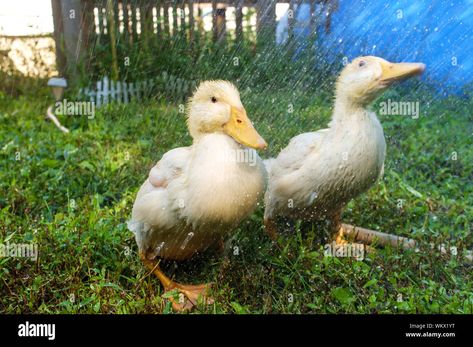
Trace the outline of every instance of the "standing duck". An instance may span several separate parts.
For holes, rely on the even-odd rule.
[[[192,146],[177,148],[165,153],[161,159],[151,170],[148,177],[141,187],[134,203],[129,229],[134,232],[140,256],[145,265],[158,277],[166,291],[177,289],[182,299],[179,303],[171,299],[174,310],[183,310],[191,308],[196,302],[199,296],[207,297],[208,284],[188,285],[176,283],[165,275],[159,267],[155,258],[178,260],[185,260],[219,242],[256,208],[258,200],[263,197],[266,186],[266,172],[262,161],[254,149],[264,149],[267,145],[263,138],[257,133],[248,117],[240,99],[239,93],[234,85],[226,81],[208,81],[201,83],[190,100],[188,108],[188,128],[193,140]]]
[[[335,103],[331,121],[327,129],[302,134],[294,137],[276,158],[269,159],[265,162],[269,177],[268,189],[265,196],[265,206],[264,221],[267,232],[274,239],[277,234],[275,217],[284,217],[314,221],[319,220],[330,220],[335,241],[344,243],[343,235],[355,236],[355,240],[369,243],[375,238],[393,244],[400,241],[408,244],[413,241],[382,233],[341,223],[340,217],[343,207],[352,199],[369,189],[383,173],[386,145],[382,127],[375,113],[367,109],[368,105],[385,90],[395,82],[422,73],[426,65],[419,63],[392,63],[378,57],[366,56],[356,58],[342,70],[336,84]]]

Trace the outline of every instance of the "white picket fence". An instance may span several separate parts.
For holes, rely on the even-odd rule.
[[[80,94],[85,95],[91,102],[95,102],[96,108],[111,102],[128,103],[133,100],[141,101],[154,86],[154,82],[152,79],[140,82],[132,83],[133,82],[111,81],[108,77],[104,77],[103,79],[96,82],[96,89],[84,88],[80,90]]]
[[[79,90],[79,96],[84,97],[95,103],[96,108],[112,102],[123,103],[128,103],[132,101],[139,101],[150,97],[155,88],[159,88],[161,93],[165,95],[177,95],[183,98],[191,92],[197,84],[193,81],[188,81],[164,72],[161,75],[155,78],[137,82],[133,82],[115,81],[111,80],[106,76],[95,83],[95,88],[87,87]]]

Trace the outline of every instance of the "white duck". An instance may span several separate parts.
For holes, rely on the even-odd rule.
[[[263,164],[255,150],[247,147],[262,149],[267,146],[265,141],[256,131],[247,116],[236,87],[227,81],[206,81],[199,86],[188,104],[188,127],[194,143],[190,146],[177,148],[165,153],[162,158],[151,170],[148,177],[139,190],[133,208],[129,229],[134,232],[142,261],[160,280],[166,291],[176,289],[187,298],[184,302],[173,302],[173,307],[177,310],[187,309],[194,305],[199,295],[206,295],[208,285],[184,285],[173,282],[159,268],[153,259],[157,257],[178,260],[188,259],[196,253],[204,250],[220,241],[246,217],[253,212],[266,187],[266,172]]]
[[[343,207],[352,199],[369,189],[382,174],[384,163],[386,146],[382,127],[375,113],[366,108],[377,96],[394,82],[423,72],[425,65],[420,63],[391,63],[378,57],[368,56],[356,58],[344,68],[336,82],[336,98],[332,118],[328,128],[314,132],[305,133],[292,138],[288,146],[274,159],[269,159],[265,162],[269,177],[268,189],[265,196],[265,209],[264,220],[267,231],[272,238],[276,238],[276,228],[275,219],[280,216],[306,220],[330,220],[338,242],[343,242],[342,238],[343,234],[355,234],[357,241],[370,241],[375,237],[392,243],[400,241],[393,236],[377,232],[340,223],[340,215]]]

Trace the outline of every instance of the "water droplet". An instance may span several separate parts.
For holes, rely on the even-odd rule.
[[[162,249],[163,248],[165,243],[163,242],[162,241],[156,249],[156,253],[159,254]]]
[[[189,241],[194,237],[194,233],[193,232],[189,232],[186,238],[180,248],[181,248],[182,251],[186,246]]]

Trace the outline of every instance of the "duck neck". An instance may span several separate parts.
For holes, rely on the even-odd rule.
[[[335,101],[331,124],[333,125],[342,124],[347,124],[350,122],[345,122],[353,119],[359,121],[365,118],[368,112],[365,105],[355,102],[349,98],[341,96],[337,96]]]
[[[211,163],[214,168],[226,169],[233,168],[239,164],[234,158],[239,151],[243,151],[246,150],[230,137],[228,135],[221,133],[214,133],[210,134],[205,134],[193,140],[197,155],[196,159],[200,166],[201,163]]]
[[[241,146],[229,136],[222,132],[215,132],[213,133],[206,133],[200,134],[194,137],[193,141],[196,146],[203,146],[207,147],[213,144],[213,150],[222,149],[235,149]]]

